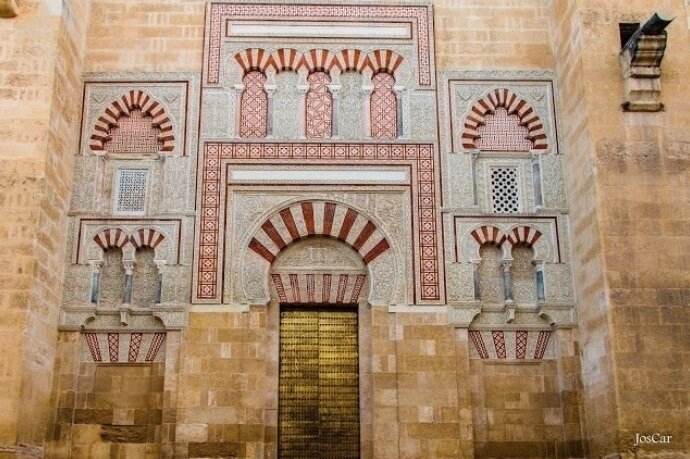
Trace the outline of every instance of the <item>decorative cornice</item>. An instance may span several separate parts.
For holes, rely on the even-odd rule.
[[[109,309],[98,308],[93,306],[76,306],[64,307],[60,312],[60,322],[58,327],[60,331],[78,331],[87,330],[128,332],[137,331],[179,330],[187,328],[187,312],[184,307],[175,305],[167,305],[148,308],[135,308],[123,305],[122,307]]]

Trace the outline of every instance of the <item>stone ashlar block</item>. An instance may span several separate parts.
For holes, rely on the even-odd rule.
[[[103,425],[101,432],[101,440],[116,443],[146,443],[147,439],[147,426],[145,425],[122,426],[108,425]]]

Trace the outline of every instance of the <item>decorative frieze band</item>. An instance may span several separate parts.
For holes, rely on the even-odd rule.
[[[489,359],[499,359],[522,360],[528,359],[537,360],[555,358],[555,352],[553,348],[553,344],[550,339],[553,332],[549,330],[492,330],[488,331],[470,330],[469,335],[472,344],[470,354],[472,358]]]

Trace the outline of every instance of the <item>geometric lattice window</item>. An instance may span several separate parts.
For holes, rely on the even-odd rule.
[[[330,78],[326,72],[314,72],[309,75],[307,80],[310,88],[306,95],[306,138],[326,138],[331,137],[332,131],[332,96],[328,87],[331,82]]]
[[[110,153],[154,153],[158,152],[163,143],[158,141],[161,130],[152,124],[153,117],[142,114],[142,110],[136,109],[131,112],[128,116],[122,116],[118,121],[117,125],[110,129],[110,140],[106,141],[103,148]]]
[[[516,151],[514,152],[530,151],[533,147],[533,142],[525,138],[530,135],[527,127],[520,124],[520,118],[516,115],[509,115],[506,109],[501,107],[496,109],[493,114],[490,113],[485,116],[484,123],[477,130],[479,137],[476,142],[476,147],[481,150],[486,151]]]
[[[240,102],[240,136],[244,138],[262,138],[267,136],[268,106],[268,96],[264,88],[266,81],[266,77],[261,71],[250,71],[243,78],[244,89],[241,95]]]
[[[511,167],[492,167],[490,170],[491,194],[492,200],[492,211],[499,213],[515,213],[520,211],[520,202],[518,181],[517,168]]]
[[[397,126],[398,122],[397,117],[397,98],[393,88],[395,84],[395,80],[393,76],[385,72],[380,72],[372,77],[373,89],[370,98],[370,106],[371,138],[393,139],[397,137]]]
[[[116,212],[130,214],[142,214],[145,212],[146,190],[148,171],[139,169],[120,169],[118,173],[117,189]]]

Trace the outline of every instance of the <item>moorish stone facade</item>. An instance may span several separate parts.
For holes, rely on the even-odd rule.
[[[390,2],[312,2],[74,0],[66,1],[0,1],[0,105],[2,112],[0,206],[4,210],[0,299],[2,306],[0,456],[74,458],[127,457],[326,458],[687,457],[690,266],[687,259],[689,104],[686,88],[690,7],[679,0],[660,5],[647,1],[566,0]]]

